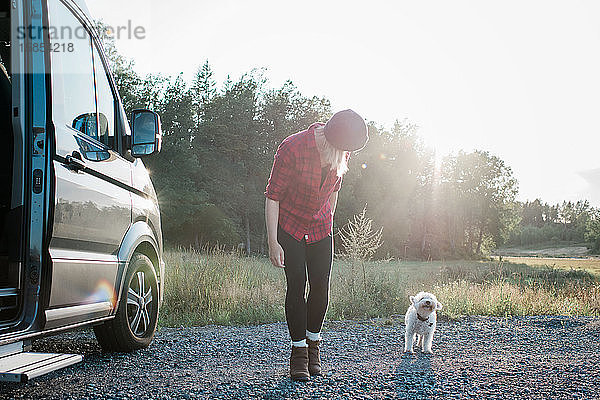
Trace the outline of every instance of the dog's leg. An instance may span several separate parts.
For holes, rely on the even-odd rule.
[[[426,335],[423,339],[422,348],[424,353],[429,353],[429,354],[433,353],[432,350],[433,332],[430,332],[426,334]]]
[[[409,331],[411,330],[407,329],[405,335],[405,347],[404,351],[405,353],[407,352],[414,353],[413,346],[414,338],[415,334]]]
[[[418,347],[422,346],[423,335],[417,334],[416,337],[416,343],[415,345],[418,349]]]

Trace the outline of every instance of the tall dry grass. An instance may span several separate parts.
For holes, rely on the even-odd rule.
[[[444,305],[441,315],[452,318],[468,315],[510,316],[519,315],[600,315],[600,281],[598,276],[581,270],[572,270],[493,262],[460,261],[448,262],[410,262],[404,261],[372,262],[356,265],[348,260],[335,260],[331,277],[331,299],[327,319],[342,319],[387,317],[404,313],[409,304],[408,296],[422,290],[433,291]],[[250,324],[284,321],[285,276],[283,270],[271,266],[267,258],[241,256],[235,253],[216,249],[208,252],[185,250],[172,250],[165,253],[167,269],[165,297],[160,320],[161,325]]]
[[[283,271],[270,267],[263,258],[243,257],[233,252],[226,252],[219,249],[214,249],[207,252],[198,252],[193,250],[165,251],[166,273],[164,302],[161,310],[160,321],[163,325],[244,324],[279,321],[283,319],[282,299],[285,294],[285,284],[282,280]]]

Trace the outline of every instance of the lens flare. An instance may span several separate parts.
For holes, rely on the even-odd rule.
[[[365,163],[364,162],[361,166],[362,169],[366,169],[367,168],[367,164]]]
[[[95,288],[93,293],[88,297],[86,302],[89,303],[105,302],[107,301],[111,303],[113,307],[115,307],[117,298],[116,291],[113,285],[108,281],[102,278],[97,284]]]

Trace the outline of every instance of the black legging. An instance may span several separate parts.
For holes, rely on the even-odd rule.
[[[307,244],[305,240],[298,241],[278,226],[278,241],[284,251],[284,260],[287,288],[285,306],[287,324],[292,341],[299,341],[306,338],[306,330],[316,333],[320,332],[328,305],[329,299],[329,281],[333,255],[332,250],[333,245],[331,234],[317,243]],[[307,301],[305,297],[307,271],[310,290]]]

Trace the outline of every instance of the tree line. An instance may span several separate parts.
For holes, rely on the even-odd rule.
[[[125,109],[128,113],[135,108],[150,108],[162,115],[163,151],[144,160],[151,173],[160,203],[165,241],[172,245],[200,247],[217,244],[242,248],[249,253],[265,253],[264,192],[277,145],[288,135],[307,128],[313,122],[327,120],[332,114],[331,104],[327,98],[303,95],[290,80],[278,88],[270,88],[262,70],[254,70],[235,80],[228,77],[223,84],[217,86],[209,61],[200,66],[192,83],[188,85],[182,76],[147,75],[143,77],[135,72],[133,62],[117,53],[112,42],[107,42],[106,48]],[[387,129],[374,122],[368,122],[370,139],[366,148],[352,155],[349,171],[344,178],[334,222],[334,234],[366,206],[374,227],[383,227],[383,243],[376,256],[431,259],[475,257],[502,245],[524,245],[554,241],[587,241],[597,250],[600,245],[600,212],[584,201],[550,206],[538,200],[523,203],[516,200],[519,185],[510,167],[498,157],[485,151],[464,152],[440,157],[423,144],[416,125],[404,120]]]
[[[519,210],[521,217],[520,226],[511,233],[508,245],[520,246],[538,244],[553,244],[567,242],[587,243],[594,252],[600,251],[600,210],[591,206],[587,200],[574,201],[566,201],[554,205],[543,202],[540,198],[522,203],[518,203]]]

